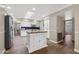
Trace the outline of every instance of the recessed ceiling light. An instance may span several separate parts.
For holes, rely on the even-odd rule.
[[[33,11],[37,10],[35,9],[37,8],[32,8]]]
[[[44,17],[46,16],[41,16]]]
[[[8,13],[3,14],[6,16],[7,14]]]
[[[8,6],[7,9],[11,9],[12,8]]]
[[[5,5],[0,5],[0,7],[5,8]]]

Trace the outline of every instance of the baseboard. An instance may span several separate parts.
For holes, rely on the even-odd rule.
[[[50,41],[57,44],[58,43],[64,42],[63,41],[63,40],[56,42],[52,40],[48,40]]]
[[[74,51],[79,53],[79,50],[75,49],[74,50]]]
[[[59,43],[63,42],[63,40],[62,40],[60,41],[56,42]]]
[[[46,47],[48,47],[48,45],[45,45],[33,51],[29,51],[29,53],[33,53],[33,52],[37,51]]]
[[[0,53],[3,54],[4,54],[5,50],[5,49]]]
[[[54,43],[58,43],[52,40],[48,40]]]

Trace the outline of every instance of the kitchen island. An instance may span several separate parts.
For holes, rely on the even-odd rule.
[[[35,51],[43,48],[48,46],[47,43],[47,31],[28,31],[27,34],[28,32],[27,41],[27,46],[29,53],[31,53]]]

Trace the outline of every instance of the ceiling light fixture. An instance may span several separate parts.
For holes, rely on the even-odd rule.
[[[7,9],[11,9],[12,8],[8,6]]]
[[[35,9],[37,8],[32,8],[33,11],[37,10]]]
[[[8,13],[3,14],[6,16],[7,14]]]
[[[5,5],[0,5],[0,7],[5,8]]]
[[[44,17],[46,16],[41,16]]]

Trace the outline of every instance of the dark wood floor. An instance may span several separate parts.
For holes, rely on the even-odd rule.
[[[53,42],[48,41],[48,47],[38,50],[30,54],[75,54],[77,53],[73,51],[75,50],[72,49],[74,49],[74,45],[72,41],[68,39],[69,40],[66,40],[63,42],[59,44],[51,43]],[[28,50],[26,46],[26,37],[24,37],[16,36],[13,41],[13,45],[12,48],[6,51],[5,54],[28,54]]]

